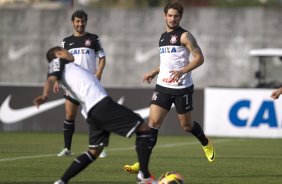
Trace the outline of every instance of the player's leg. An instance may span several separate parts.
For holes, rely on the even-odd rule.
[[[76,158],[65,172],[58,182],[58,184],[64,184],[68,182],[71,178],[75,176],[83,170],[90,164],[98,158],[104,147],[104,146],[108,145],[109,141],[109,136],[110,136],[109,132],[102,130],[97,126],[96,125],[93,120],[88,119],[87,121],[89,124],[89,150],[84,153],[80,155]]]
[[[150,111],[149,122],[148,124],[150,128],[150,133],[154,141],[154,147],[157,141],[158,133],[158,132],[162,122],[166,115],[168,111],[156,105],[152,104],[150,107]],[[135,162],[134,164],[130,165],[128,165],[128,164],[124,166],[124,170],[128,173],[138,173],[140,166],[139,162]]]
[[[149,116],[149,120],[148,124],[150,128],[149,129],[150,137],[151,135],[154,141],[154,143],[153,145],[154,147],[157,141],[157,140],[159,128],[161,126],[161,122],[162,122],[168,111],[154,104],[151,104],[150,109]],[[131,173],[133,174],[138,173],[139,169],[142,167],[139,162],[135,162],[135,163],[130,165],[128,164],[123,167],[124,169],[127,173]],[[137,134],[137,141],[139,136],[141,137],[142,136]],[[137,146],[137,142],[136,140],[136,144]]]
[[[191,111],[190,111],[183,114],[178,114],[178,116],[181,126],[185,132],[186,131],[189,132],[193,135],[200,141],[203,148],[205,152],[207,158],[209,162],[210,162],[214,161],[215,157],[215,151],[213,146],[211,142],[206,136],[202,128],[199,123],[196,122],[191,120],[192,115]]]
[[[151,130],[146,123],[142,123],[138,128],[136,132],[136,150],[140,167],[137,175],[136,182],[138,184],[147,184],[145,183],[157,184],[157,180],[155,178],[149,171],[149,163],[151,154],[154,147],[157,141],[157,135],[154,135]]]
[[[75,129],[75,120],[77,113],[79,105],[80,104],[73,101],[71,101],[67,99],[65,101],[65,114],[64,129],[64,133],[65,147],[69,149],[70,151],[72,143],[72,139]]]
[[[204,147],[205,146],[208,144],[208,139],[205,135],[202,128],[199,124],[200,123],[194,122],[196,121],[192,122],[191,119],[192,115],[191,111],[184,114],[178,114],[178,116],[181,126],[183,130],[188,132],[195,136],[201,143]]]
[[[94,161],[96,160],[102,151],[103,149],[103,147],[96,147],[98,148],[93,148],[78,156],[71,164],[60,179],[53,184],[66,184],[69,180],[75,176],[83,170]]]
[[[158,134],[159,129],[171,106],[171,104],[169,103],[163,103],[157,102],[159,103],[153,102],[150,107],[149,117],[149,121],[148,124],[150,128],[150,133],[151,135],[154,139],[156,145]],[[124,170],[128,173],[137,173],[139,170],[140,166],[139,162],[135,162],[134,164],[130,165],[128,165],[128,164],[124,166]],[[165,100],[160,100],[164,98],[162,98],[160,96],[159,100],[163,101]],[[167,104],[168,105],[163,105],[163,104]],[[165,106],[163,107],[160,106]],[[163,97],[165,98],[167,97]]]
[[[67,96],[65,102],[65,116],[63,132],[64,134],[64,149],[57,155],[60,156],[67,156],[71,154],[71,151],[72,139],[75,129],[75,120],[78,109],[79,104],[80,103],[71,98],[72,97]]]
[[[192,85],[193,86],[175,91],[174,100],[175,107],[178,114],[178,118],[182,127],[184,131],[190,132],[193,135],[200,141],[202,145],[208,160],[210,162],[214,161],[215,157],[215,152],[211,142],[205,135],[203,130],[199,123],[198,123],[194,121],[192,122],[193,99],[192,97],[193,93],[193,90],[194,86]]]
[[[137,183],[151,182],[153,184],[156,180],[151,175],[148,167],[151,153],[156,141],[152,135],[148,126],[140,116],[129,109],[113,101],[111,98],[107,97],[100,101],[89,113],[89,117],[93,117],[95,124],[100,127],[107,132],[112,132],[124,137],[131,137],[136,132],[136,150],[140,164],[140,171],[138,174]]]

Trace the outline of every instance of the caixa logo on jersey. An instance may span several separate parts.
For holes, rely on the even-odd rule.
[[[70,51],[70,53],[72,53],[74,55],[79,55],[88,54],[89,55],[90,54],[90,50],[88,49],[72,49],[68,51]]]
[[[262,100],[261,103],[255,103],[254,101],[246,99],[242,99],[242,100],[237,101],[232,105],[230,109],[229,114],[230,123],[235,126],[238,127],[245,127],[256,128],[262,126],[267,126],[271,128],[276,128],[281,127],[282,119],[278,119],[278,114],[279,108],[278,110],[275,106],[275,102],[272,100]],[[280,109],[281,112],[282,110],[282,109]]]

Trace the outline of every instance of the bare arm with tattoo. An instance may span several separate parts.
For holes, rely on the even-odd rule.
[[[183,74],[191,71],[198,67],[204,63],[204,57],[202,53],[201,49],[198,44],[196,40],[193,35],[189,32],[186,32],[181,35],[181,39],[180,40],[182,45],[186,47],[190,52],[192,54],[193,58],[188,65],[187,65],[180,70],[176,71],[177,70],[172,70],[171,72],[171,76],[174,80],[178,81]]]

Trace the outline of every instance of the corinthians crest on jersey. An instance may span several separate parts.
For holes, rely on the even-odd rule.
[[[170,43],[173,44],[175,44],[177,41],[178,36],[176,35],[171,35]]]
[[[86,42],[83,44],[87,47],[91,47],[91,41],[92,40],[88,39],[84,41]]]

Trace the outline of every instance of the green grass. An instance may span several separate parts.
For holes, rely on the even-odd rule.
[[[194,137],[188,136],[160,136],[151,158],[150,171],[157,177],[167,171],[176,171],[182,174],[185,179],[185,184],[282,184],[282,146],[281,139],[250,139],[214,138],[212,139],[215,146],[217,155],[215,163],[210,164],[206,159],[198,141]],[[0,133],[0,184],[16,184],[23,183],[27,184],[44,183],[51,183],[58,179],[76,156],[83,152],[87,149],[88,141],[87,135],[76,133],[74,136],[73,148],[74,156],[68,157],[55,157],[61,148],[64,136],[60,133]],[[127,174],[122,170],[123,165],[136,162],[136,154],[134,148],[135,138],[128,139],[112,135],[109,146],[107,149],[108,157],[97,160],[86,169],[70,181],[70,184],[133,184],[135,180],[135,175]]]

